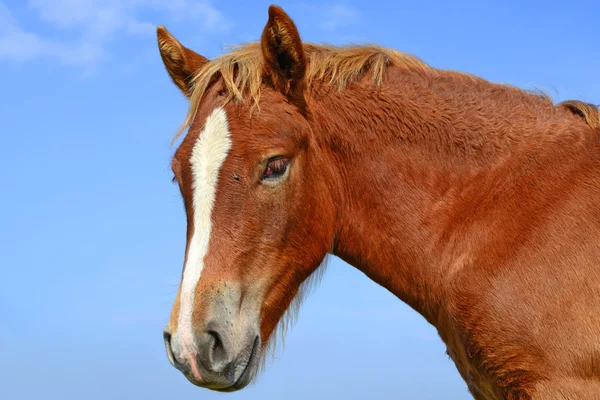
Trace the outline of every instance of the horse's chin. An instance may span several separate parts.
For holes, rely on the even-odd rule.
[[[221,392],[234,392],[243,389],[247,386],[252,383],[258,372],[258,361],[257,363],[253,363],[246,368],[244,372],[236,382],[231,386],[226,388],[214,389],[213,390]]]

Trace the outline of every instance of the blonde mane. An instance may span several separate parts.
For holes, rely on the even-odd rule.
[[[342,89],[363,76],[367,72],[371,73],[373,83],[378,86],[382,83],[385,72],[390,65],[402,66],[410,71],[421,72],[434,69],[414,56],[375,45],[355,45],[343,46],[317,45],[310,43],[304,43],[304,50],[307,61],[307,70],[306,77],[308,88],[316,81]],[[206,91],[217,77],[221,78],[225,90],[231,99],[242,101],[249,96],[254,105],[258,105],[260,97],[260,89],[263,82],[263,57],[260,43],[256,42],[232,47],[230,52],[220,55],[203,66],[192,79],[193,88],[186,117],[177,133],[176,138],[190,126],[196,111]]]
[[[307,63],[306,81],[308,87],[317,82],[342,89],[370,72],[373,84],[378,86],[382,84],[385,72],[391,66],[398,66],[413,72],[424,73],[434,73],[439,70],[430,66],[413,55],[375,45],[358,45],[338,46],[303,43]],[[229,100],[243,101],[249,97],[254,106],[258,107],[261,86],[263,82],[263,56],[260,43],[254,42],[249,44],[232,46],[230,52],[223,54],[208,62],[198,70],[192,80],[192,89],[188,111],[184,120],[174,137],[173,142],[190,126],[204,94],[215,80],[220,77]],[[600,129],[600,114],[597,107],[580,101],[572,100],[557,104],[584,118],[591,127]],[[544,99],[552,106],[553,102],[550,96],[544,93],[525,91],[512,87],[515,89]],[[483,81],[482,79],[467,73],[452,71],[447,71],[463,78],[475,81]],[[512,85],[502,85],[508,88]]]

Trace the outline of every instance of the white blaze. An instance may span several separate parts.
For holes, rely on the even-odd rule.
[[[192,329],[192,318],[195,289],[200,278],[204,263],[204,258],[208,249],[211,230],[211,218],[220,168],[225,160],[231,146],[231,141],[226,112],[221,108],[216,108],[207,119],[203,130],[194,146],[190,160],[193,177],[193,218],[194,228],[188,251],[181,288],[180,299],[180,307],[177,332],[178,340],[177,340],[184,357],[194,352],[194,337]]]

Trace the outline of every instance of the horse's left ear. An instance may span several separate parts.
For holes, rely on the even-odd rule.
[[[160,54],[167,70],[174,83],[178,86],[185,96],[189,98],[191,94],[191,86],[194,75],[202,66],[208,62],[208,59],[185,47],[170,34],[162,25],[157,28],[157,37]]]
[[[279,7],[273,5],[269,7],[269,19],[264,29],[261,40],[261,47],[265,62],[265,72],[271,78],[273,85],[287,95],[298,96],[303,97],[304,79],[306,68],[306,61],[302,43],[297,29],[292,19]]]

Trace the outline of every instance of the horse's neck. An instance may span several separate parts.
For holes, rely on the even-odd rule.
[[[524,151],[528,144],[518,142],[536,134],[531,127],[528,111],[518,111],[510,121],[500,115],[508,105],[486,93],[485,83],[462,78],[462,83],[442,78],[433,83],[415,75],[399,73],[390,77],[393,82],[377,90],[366,84],[337,92],[318,92],[313,106],[317,135],[331,153],[332,161],[338,168],[343,187],[341,219],[334,246],[334,253],[392,292],[434,323],[444,305],[446,280],[462,266],[461,253],[467,258],[468,243],[455,233],[469,216],[468,212],[482,192],[500,176],[508,158],[515,157],[515,146]],[[514,95],[535,109],[540,101],[510,89],[505,94],[497,85],[487,84],[503,99]],[[520,123],[524,134],[516,138],[510,135]],[[454,86],[462,84],[470,87],[462,92]]]

